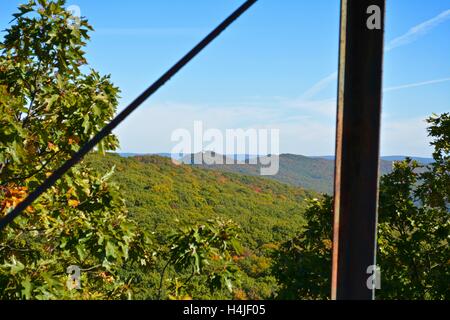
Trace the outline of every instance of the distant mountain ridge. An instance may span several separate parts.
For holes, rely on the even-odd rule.
[[[393,155],[395,156],[386,156],[382,157],[383,160],[390,161],[402,161],[408,157],[412,159],[413,160],[415,160],[424,165],[426,165],[430,164],[434,162],[434,159],[432,158],[419,157],[411,156],[399,156]]]
[[[318,192],[332,194],[333,192],[334,168],[334,156],[313,157],[291,154],[282,154],[279,156],[279,170],[277,174],[272,176],[263,176],[263,178],[274,180],[291,185],[300,187]],[[213,162],[211,152],[204,152],[202,157],[211,160],[206,162],[194,163],[194,157],[201,154],[177,155],[172,158],[178,161],[205,169],[255,176],[260,176],[261,160],[266,157],[261,157],[254,155],[237,155],[233,156],[215,155],[217,157],[222,157],[222,164],[205,164]],[[403,160],[406,156],[391,156],[387,157],[382,157],[380,163],[380,175],[388,174],[392,169],[393,161]],[[424,164],[431,163],[433,159],[413,157],[412,158]],[[145,154],[120,154],[124,157],[145,156]],[[154,155],[170,158],[172,157],[170,153],[160,153]],[[250,158],[254,160],[257,159],[257,164],[248,164]],[[227,160],[232,163],[234,164],[227,164]]]
[[[379,159],[392,162],[395,161],[401,161],[407,158],[410,158],[417,161],[422,164],[426,165],[431,163],[434,161],[433,158],[425,157],[410,156],[398,155],[393,155],[389,156],[383,156]],[[179,160],[187,156],[182,154],[181,155],[168,153],[117,153],[123,157],[127,157],[149,155],[156,155],[169,158],[173,157],[178,160]],[[252,155],[239,154],[235,155],[228,156],[230,155],[226,156],[232,158],[233,156],[240,161],[253,158],[258,157],[258,155]],[[304,156],[309,158],[316,159],[334,160],[334,155],[327,155],[323,156]]]
[[[189,154],[185,154],[165,153],[117,153],[121,156],[124,157],[145,156],[159,156],[168,158],[172,158],[177,160],[181,160],[186,157],[191,155]],[[226,156],[232,158],[233,157],[239,161],[243,161],[247,159],[258,157],[257,155],[256,155],[235,154],[237,155]]]
[[[334,166],[334,161],[320,158],[313,158],[305,156],[292,154],[282,154],[278,156],[273,156],[272,161],[278,158],[279,164],[279,169],[277,175],[267,176],[263,176],[266,178],[311,190],[323,193],[333,194]],[[223,164],[194,164],[192,165],[206,169],[243,174],[254,176],[260,176],[261,163],[267,163],[266,157],[257,157],[257,164],[249,164],[244,162],[240,162],[233,164],[226,164],[224,159]],[[392,162],[381,160],[380,167],[381,174],[386,174],[392,170]],[[192,155],[182,159],[184,163],[189,163],[189,157],[193,158],[196,155]],[[209,157],[208,153],[204,153],[204,156]]]
[[[410,158],[417,161],[422,164],[425,165],[432,163],[435,160],[432,158],[423,157],[407,156],[398,155],[394,155],[392,156],[382,156],[381,159],[382,160],[394,162],[392,161],[402,161],[406,159],[406,158]],[[315,156],[311,158],[320,158],[330,160],[334,160],[334,155],[329,155],[325,156]]]

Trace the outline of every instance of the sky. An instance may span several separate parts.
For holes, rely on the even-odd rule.
[[[205,129],[264,128],[280,130],[280,152],[314,156],[334,154],[339,26],[339,0],[259,0],[253,7],[115,130],[121,142],[121,152],[149,153],[170,152],[176,143],[170,140],[173,130],[183,128],[193,131],[194,121],[203,121]],[[90,66],[104,74],[110,74],[114,83],[121,88],[120,111],[244,1],[242,0],[147,0],[107,1],[72,0],[67,5],[77,5],[95,29],[86,51]],[[450,0],[388,0],[385,39],[383,111],[381,155],[405,155],[429,157],[432,151],[427,135],[425,119],[433,113],[450,112]],[[0,0],[0,29],[5,29],[21,0]]]

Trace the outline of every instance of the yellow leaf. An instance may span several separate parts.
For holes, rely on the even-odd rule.
[[[77,200],[71,199],[68,201],[69,206],[70,206],[74,208],[75,208],[81,203]]]
[[[324,239],[323,241],[322,239],[322,242],[324,245],[326,249],[331,250],[332,248],[332,241],[328,239]]]
[[[48,142],[48,149],[52,151],[56,151],[55,152],[59,151],[59,150],[58,146],[52,143],[53,142]]]

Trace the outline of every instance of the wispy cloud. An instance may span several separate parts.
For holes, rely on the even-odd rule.
[[[280,108],[290,108],[300,110],[304,113],[307,113],[313,115],[317,115],[329,117],[335,117],[336,111],[336,98],[332,98],[319,100],[310,101],[302,98],[298,99],[284,99],[280,101]]]
[[[239,128],[245,129],[250,128],[258,129],[263,128],[280,130],[280,148],[285,152],[313,155],[328,154],[332,153],[334,145],[334,120],[325,121],[302,115],[294,115],[278,105],[243,107],[225,107],[221,105],[194,105],[172,102],[168,103],[157,104],[139,109],[134,113],[114,131],[120,138],[122,152],[140,152],[144,153],[167,152],[171,150],[175,144],[171,139],[172,132],[177,129],[184,128],[192,132],[194,121],[203,120],[204,130],[215,128],[225,132],[226,129]],[[150,120],[153,125],[148,125]],[[184,117],[178,117],[181,113]]]
[[[387,45],[385,49],[387,51],[409,44],[415,41],[422,36],[426,35],[428,33],[433,29],[450,18],[450,9],[445,11],[444,11],[435,17],[431,19],[417,25],[413,27],[407,32],[403,35],[393,39]]]
[[[430,146],[427,130],[427,124],[422,117],[409,118],[396,120],[387,118],[384,117],[381,133],[381,154],[385,155],[404,154],[417,156],[430,157],[432,150]]]
[[[175,144],[171,139],[172,131],[180,128],[184,128],[192,132],[194,121],[200,120],[204,122],[204,130],[216,128],[222,131],[231,128],[267,128],[280,130],[280,150],[284,153],[293,153],[309,155],[334,154],[335,124],[334,119],[325,119],[318,117],[292,116],[288,119],[284,109],[278,105],[267,107],[232,108],[219,106],[203,106],[173,103],[165,103],[139,109],[114,132],[120,136],[121,152],[137,152],[146,153],[169,152]],[[384,114],[383,118],[381,151],[382,155],[403,154],[421,156],[429,156],[431,152],[427,135],[426,124],[423,117],[418,117],[403,119],[395,119],[388,117]],[[335,111],[335,102],[330,99],[326,104],[329,110]],[[307,106],[314,110],[321,112],[318,104]],[[181,113],[184,117],[177,117]],[[148,125],[150,120],[153,125]]]
[[[410,88],[423,86],[440,83],[446,82],[450,81],[450,78],[444,78],[442,79],[438,79],[420,82],[407,84],[403,85],[395,86],[386,88],[382,91],[387,92],[399,90],[406,89]]]
[[[301,97],[302,99],[307,100],[313,97],[327,87],[330,83],[334,82],[337,78],[337,72],[333,72],[333,73],[327,76],[319,81],[305,92],[303,94]]]
[[[306,100],[304,95],[300,98],[292,99],[278,98],[277,103],[282,108],[290,108],[300,110],[304,113],[310,114],[311,116],[317,115],[331,117],[335,117],[336,111],[336,104],[337,102],[335,97],[326,99],[316,100]],[[440,78],[442,79],[437,79],[413,83],[404,84],[396,86],[388,87],[384,88],[382,92],[389,92],[419,87],[446,82],[450,82],[450,78]]]
[[[421,23],[413,27],[406,33],[392,40],[386,45],[385,50],[387,52],[400,47],[414,42],[423,36],[427,34],[433,29],[450,18],[450,9],[440,13],[440,14],[435,17],[431,19]],[[326,88],[330,84],[337,80],[337,72],[333,72],[333,73],[324,78],[320,80],[305,92],[302,96],[303,99],[311,99]],[[442,82],[438,80],[436,83]],[[389,91],[395,90],[394,88]]]

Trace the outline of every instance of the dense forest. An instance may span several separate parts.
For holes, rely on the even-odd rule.
[[[169,158],[146,156],[125,158],[113,153],[119,146],[119,140],[112,133],[98,145],[96,150],[74,167],[9,226],[0,232],[0,299],[329,299],[330,287],[332,212],[333,197],[303,187],[295,182],[305,169],[289,168],[298,175],[273,180],[218,168],[206,168],[185,164],[174,164]],[[110,120],[116,112],[120,92],[110,79],[89,68],[83,49],[93,29],[83,17],[76,28],[66,22],[74,18],[64,8],[65,1],[31,0],[20,7],[0,46],[0,217],[5,216]],[[450,114],[433,115],[427,120],[434,161],[426,167],[410,159],[397,162],[391,170],[381,177],[380,190],[377,263],[382,267],[382,289],[377,291],[378,299],[450,299],[450,261]],[[80,279],[69,278],[66,269],[71,266],[80,266]]]
[[[300,155],[290,154],[281,154],[278,156],[272,154],[272,161],[278,161],[279,167],[277,174],[273,175],[265,176],[266,178],[296,186],[302,187],[309,190],[313,190],[322,193],[333,194],[334,172],[334,161],[329,159],[308,157]],[[260,176],[261,163],[270,163],[261,156],[257,158],[255,155],[256,164],[252,164],[241,160],[234,164],[228,164],[224,159],[223,164],[205,164],[194,164],[202,168],[215,170],[256,176]],[[386,174],[392,171],[392,161],[380,160],[380,174]],[[193,163],[193,155],[187,156],[182,161],[186,163]],[[210,156],[211,152],[205,152],[203,156]],[[206,163],[213,163],[211,161]]]
[[[123,158],[117,155],[108,155],[104,156],[91,154],[88,158],[86,164],[104,174],[114,167],[111,180],[119,186],[131,215],[146,229],[155,233],[159,245],[168,245],[168,240],[174,230],[194,224],[206,223],[210,220],[231,220],[239,226],[239,240],[242,247],[240,254],[235,257],[241,272],[240,280],[247,295],[254,299],[267,298],[274,294],[276,287],[275,279],[268,271],[271,264],[270,254],[278,244],[294,236],[305,224],[304,212],[307,205],[306,200],[321,196],[317,193],[262,178],[201,169],[187,165],[174,165],[170,159],[157,156],[150,156]]]
[[[306,199],[320,196],[315,192],[269,180],[250,176],[204,170],[187,165],[174,165],[170,159],[157,156],[148,156],[125,158],[111,154],[105,155],[92,154],[86,159],[86,164],[104,174],[114,168],[110,180],[119,185],[129,211],[145,226],[161,235],[167,234],[179,224],[185,224],[217,218],[231,219],[242,226],[243,242],[250,248],[255,249],[266,243],[277,242],[295,234],[305,223],[303,215]]]

